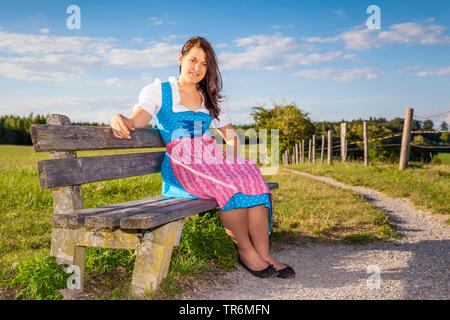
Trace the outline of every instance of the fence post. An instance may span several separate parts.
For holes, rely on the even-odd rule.
[[[316,134],[313,134],[312,139],[312,163],[315,163],[315,153],[316,147],[315,149],[316,145]]]
[[[413,109],[411,108],[407,108],[405,114],[405,116],[402,136],[401,149],[400,157],[399,170],[403,170],[407,168],[409,159],[409,155],[411,135],[411,131],[413,115]]]
[[[346,162],[347,158],[346,138],[346,124],[347,123],[343,122],[341,124],[341,133],[340,137],[341,143],[341,160],[342,162]]]
[[[292,160],[291,164],[295,164],[295,144],[292,150],[292,154],[291,159]]]
[[[309,139],[308,152],[308,161],[310,164],[312,159],[311,158],[312,145],[312,141],[313,140]]]
[[[323,164],[324,158],[324,148],[325,136],[323,135],[320,137],[322,138],[321,145],[321,164]]]
[[[299,147],[297,142],[295,145],[295,163],[298,164],[299,162],[299,153],[298,155],[299,151],[298,153],[299,149],[298,151]]]
[[[305,143],[303,139],[302,138],[301,145],[301,163],[304,164],[304,156],[305,152],[304,147],[305,147],[304,145]]]
[[[333,149],[332,142],[332,131],[330,130],[328,130],[328,143],[327,158],[328,164],[331,165],[332,163],[332,147]]]
[[[368,132],[367,123],[365,120],[363,123],[363,130],[364,148],[364,166],[368,166],[369,160],[369,153],[368,136]]]

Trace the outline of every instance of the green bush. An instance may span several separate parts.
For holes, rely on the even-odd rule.
[[[67,265],[58,264],[55,257],[44,254],[36,257],[27,259],[20,263],[17,267],[18,271],[15,277],[10,283],[8,287],[18,286],[19,291],[15,298],[16,299],[35,300],[54,300],[61,299],[62,295],[56,290],[66,288],[68,278],[73,274],[65,273],[64,268],[69,266]]]

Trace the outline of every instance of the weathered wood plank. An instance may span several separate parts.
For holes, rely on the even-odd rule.
[[[165,152],[149,152],[147,153],[125,154],[104,156],[47,160],[38,161],[38,169],[40,185],[42,189],[74,185],[78,185],[86,183],[115,179],[160,172],[161,166]]]
[[[105,214],[109,213],[113,213],[122,208],[126,208],[130,207],[143,205],[152,203],[158,201],[162,201],[166,199],[173,199],[162,195],[159,196],[132,201],[99,207],[86,209],[76,210],[62,214],[55,214],[51,217],[55,226],[66,228],[71,228],[78,227],[84,224],[85,218],[91,215]]]
[[[102,213],[93,215],[90,215],[86,217],[84,222],[84,226],[88,227],[101,228],[105,228],[112,229],[120,226],[120,219],[136,215],[143,214],[148,214],[154,212],[154,216],[158,215],[158,211],[162,208],[164,208],[174,204],[184,203],[190,201],[190,199],[176,198],[168,198],[161,201],[157,201],[137,206],[130,207],[126,207],[122,209],[111,212]]]
[[[30,127],[30,132],[35,152],[58,151],[98,150],[109,149],[143,148],[164,147],[165,145],[157,128],[138,128],[130,132],[131,139],[119,139],[114,136],[111,127],[93,126],[63,125],[50,125],[35,124]]]
[[[214,199],[196,199],[174,198],[160,195],[155,197],[100,207],[78,210],[61,214],[54,214],[52,218],[55,226],[67,228],[74,228],[82,225],[93,228],[104,228],[113,229],[120,226],[125,229],[148,229],[171,221],[180,219],[190,215],[199,213],[219,207]],[[269,182],[268,185],[271,190],[278,188],[278,183],[273,183]],[[139,217],[139,223],[130,219],[134,217]],[[121,221],[125,220],[123,227]]]
[[[161,207],[151,212],[131,216],[120,219],[120,227],[123,229],[146,229],[151,228],[176,220],[206,211],[217,208],[218,205],[215,199],[193,199],[188,202],[176,203],[165,207]],[[273,190],[278,188],[278,183],[268,182],[269,189]]]
[[[162,225],[166,223],[193,215],[202,212],[213,209],[218,207],[215,199],[194,199],[185,203],[177,204],[147,213],[124,218],[120,220],[120,229],[148,229]]]

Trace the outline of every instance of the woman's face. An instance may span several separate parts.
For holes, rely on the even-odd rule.
[[[197,83],[201,81],[205,77],[207,70],[206,54],[203,49],[196,46],[193,46],[183,57],[180,52],[178,60],[181,65],[181,77],[186,81],[193,83]]]

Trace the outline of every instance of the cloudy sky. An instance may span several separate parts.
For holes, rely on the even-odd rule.
[[[115,112],[130,116],[142,87],[158,78],[165,81],[170,76],[178,76],[177,56],[186,40],[195,35],[203,36],[210,41],[218,57],[230,114],[234,124],[250,123],[249,112],[252,106],[294,102],[315,121],[326,120],[335,121],[374,117],[403,117],[406,107],[413,107],[418,119],[431,116],[437,126],[450,115],[450,1],[420,1],[412,0],[366,1],[362,0],[254,1],[159,1],[129,1],[0,0],[0,114],[14,114],[19,115],[57,113],[67,114],[73,121],[96,121],[108,123]],[[75,3],[80,9],[80,29],[68,29],[67,21],[74,23],[66,9]],[[380,29],[370,29],[366,22],[375,12],[366,13],[370,4],[380,7]]]

